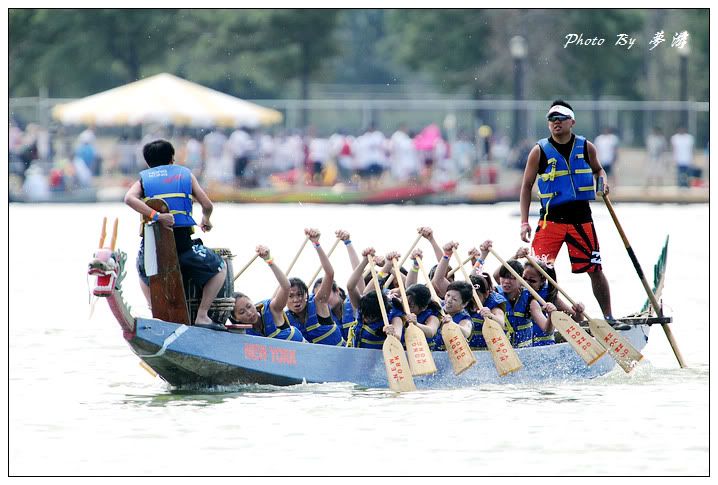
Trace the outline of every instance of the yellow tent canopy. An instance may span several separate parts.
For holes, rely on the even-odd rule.
[[[282,122],[282,114],[278,111],[260,106],[180,78],[167,73],[163,73],[71,102],[54,106],[52,116],[64,124],[109,125],[134,125],[154,123],[201,127],[215,126],[228,127],[244,126],[255,127]]]

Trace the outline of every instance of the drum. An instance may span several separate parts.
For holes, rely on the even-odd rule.
[[[212,250],[223,259],[227,267],[225,281],[210,307],[208,314],[213,321],[219,324],[224,325],[234,309],[234,281],[232,260],[234,256],[229,249],[221,248],[213,248]],[[201,301],[202,294],[202,290],[190,279],[184,282],[187,293],[187,302],[190,314],[190,321],[194,322],[199,305]]]

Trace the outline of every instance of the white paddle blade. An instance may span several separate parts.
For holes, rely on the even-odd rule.
[[[144,224],[144,258],[145,272],[147,277],[153,276],[158,274],[157,253],[156,248],[155,234],[153,224]]]
[[[589,319],[589,327],[593,335],[603,347],[607,350],[610,355],[626,373],[630,373],[638,364],[643,359],[643,355],[634,347],[628,341],[620,332],[612,328],[605,320],[597,319]]]
[[[416,390],[407,359],[401,342],[392,335],[388,335],[384,343],[382,349],[386,371],[390,389],[396,392],[406,392]]]
[[[606,353],[606,349],[601,346],[601,345],[566,314],[558,311],[551,312],[551,322],[564,338],[586,363],[589,366],[593,364]]]
[[[498,373],[500,377],[519,370],[523,366],[505,333],[498,323],[490,319],[485,319],[482,328],[482,334],[486,342]]]
[[[476,363],[476,358],[470,348],[458,325],[451,323],[447,323],[441,326],[441,334],[451,363],[455,374],[458,375],[468,369]]]
[[[415,376],[426,375],[435,373],[437,369],[424,334],[416,325],[410,324],[405,331],[405,339],[408,359],[412,374]]]

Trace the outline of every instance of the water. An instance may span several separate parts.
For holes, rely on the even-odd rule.
[[[664,299],[666,312],[674,317],[672,329],[689,369],[680,370],[660,327],[654,328],[644,353],[647,359],[631,376],[617,369],[604,377],[588,381],[516,386],[487,385],[468,389],[427,391],[397,395],[386,390],[359,389],[349,384],[300,385],[291,387],[241,386],[197,392],[176,392],[143,370],[125,342],[104,301],[99,301],[90,319],[86,265],[97,246],[102,216],[120,217],[118,245],[129,254],[125,296],[139,315],[148,315],[134,269],[139,219],[123,204],[71,205],[11,205],[9,211],[9,475],[454,475],[708,475],[708,450],[708,206],[643,205],[616,204],[617,214],[645,271],[650,274],[666,234],[671,234]],[[281,268],[287,266],[302,242],[305,225],[321,228],[325,249],[332,245],[334,229],[347,228],[358,250],[372,244],[381,252],[406,250],[415,237],[417,225],[431,225],[440,244],[451,238],[460,242],[462,252],[490,237],[505,259],[520,245],[517,205],[432,207],[280,205],[215,205],[214,230],[203,237],[208,246],[232,248],[237,269],[249,259],[256,243],[268,244]],[[615,315],[628,314],[644,304],[645,296],[606,208],[597,203],[594,212],[606,273],[612,288]],[[557,265],[559,282],[594,315],[600,315],[586,275],[571,275],[565,247]],[[265,265],[258,261],[237,282],[236,288],[257,299],[272,294],[275,282]],[[319,264],[310,246],[297,262],[293,275],[309,278]],[[350,269],[344,246],[331,257],[340,284],[346,283]],[[429,244],[421,243],[427,257],[431,256]],[[486,265],[493,271],[497,262],[489,260]]]

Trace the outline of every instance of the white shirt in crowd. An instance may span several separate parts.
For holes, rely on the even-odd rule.
[[[251,136],[245,131],[241,129],[234,130],[228,139],[228,145],[231,155],[235,158],[247,157],[255,148],[255,143]]]
[[[694,138],[690,133],[676,133],[671,138],[671,143],[673,150],[673,157],[677,166],[691,166],[693,158]]]
[[[309,159],[313,162],[319,162],[323,163],[327,161],[330,157],[330,144],[329,139],[323,138],[311,138],[309,145]]]
[[[413,142],[407,133],[401,130],[397,130],[392,136],[389,141],[392,177],[399,181],[406,181],[413,177],[419,176],[419,160],[417,152]]]
[[[596,148],[598,158],[603,166],[609,166],[615,161],[618,147],[620,142],[619,138],[614,133],[605,133],[596,137],[594,144]]]

